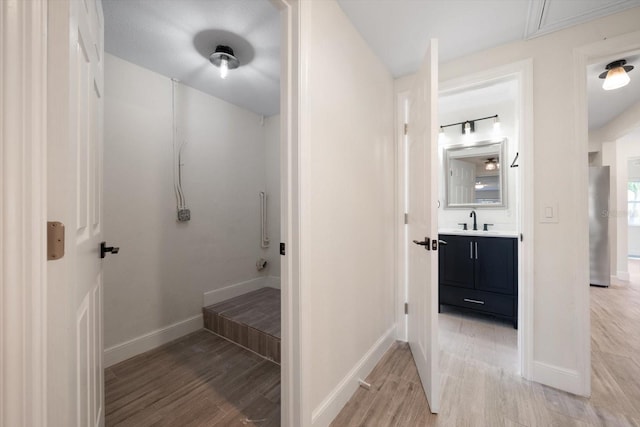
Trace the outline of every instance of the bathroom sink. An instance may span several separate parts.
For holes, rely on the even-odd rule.
[[[497,237],[503,237],[516,238],[518,235],[518,233],[514,231],[492,230],[487,231],[477,230],[446,229],[445,229],[439,229],[439,234],[461,235],[464,236],[474,236]]]

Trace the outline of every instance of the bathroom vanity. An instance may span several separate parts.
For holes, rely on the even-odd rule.
[[[518,258],[518,248],[516,235],[508,233],[475,231],[450,232],[439,234],[441,242],[439,249],[439,304],[457,307],[461,309],[484,313],[507,319],[513,322],[514,328],[517,328]]]

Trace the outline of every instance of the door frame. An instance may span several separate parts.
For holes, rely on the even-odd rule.
[[[27,425],[49,425],[49,415],[56,412],[47,394],[55,385],[49,379],[51,358],[46,350],[56,332],[47,327],[48,286],[64,285],[64,277],[71,273],[57,265],[55,279],[47,276],[51,266],[46,259],[47,184],[47,128],[48,68],[47,53],[52,35],[48,30],[48,1],[7,0],[0,2],[0,40],[0,65],[3,71],[0,82],[0,159],[2,163],[0,191],[0,311],[3,321],[0,325],[0,426]],[[303,379],[300,367],[300,245],[299,126],[300,25],[299,0],[271,0],[281,12],[282,22],[281,145],[282,241],[287,243],[287,254],[282,259],[282,426],[301,425],[301,395]]]
[[[516,115],[520,124],[519,129],[519,163],[521,172],[521,178],[518,183],[520,198],[518,213],[520,227],[519,231],[523,236],[523,240],[519,242],[518,269],[519,290],[518,295],[518,340],[520,373],[525,379],[532,380],[533,340],[534,335],[533,322],[533,236],[534,222],[533,135],[533,59],[526,59],[440,83],[439,94],[476,86],[508,77],[515,78],[518,83],[518,110]],[[399,91],[396,96],[396,194],[396,236],[396,306],[397,339],[407,341],[407,317],[404,313],[404,304],[407,300],[407,274],[406,227],[404,222],[406,177],[405,162],[405,145],[404,124],[406,120],[405,110],[409,91]]]
[[[0,85],[0,160],[2,164],[0,175],[0,318],[0,426],[27,425],[46,425],[47,383],[46,341],[47,337],[46,224],[46,136],[47,26],[48,6],[45,0],[26,2],[18,0],[0,1],[0,66],[3,70]]]
[[[577,178],[576,182],[581,183],[574,193],[574,206],[584,206],[583,212],[588,212],[588,184],[589,180],[588,167],[588,119],[587,66],[603,57],[618,54],[622,54],[640,49],[640,30],[619,36],[606,39],[576,48],[573,52],[574,112],[575,137],[574,142],[577,146],[577,152],[584,155],[578,157]],[[585,261],[585,268],[576,271],[576,283],[585,285],[579,286],[578,298],[576,305],[579,318],[578,341],[581,349],[579,353],[578,368],[582,378],[581,391],[583,396],[591,396],[591,338],[590,307],[589,266],[588,215],[577,218],[578,224],[585,232],[577,234],[575,248],[579,249],[578,256]]]
[[[300,101],[301,57],[300,0],[271,0],[272,4],[281,12],[281,53],[280,128],[281,132],[280,147],[281,240],[286,246],[286,254],[281,258],[281,425],[285,427],[302,426],[304,413],[302,409],[303,397],[304,372],[301,368],[302,349],[301,280],[300,244],[301,212],[301,187],[299,178],[301,166],[299,145],[300,135]]]

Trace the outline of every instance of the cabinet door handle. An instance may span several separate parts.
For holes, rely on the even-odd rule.
[[[473,259],[473,242],[470,241],[470,259]]]
[[[472,299],[464,298],[464,301],[467,302],[471,303],[484,305],[485,304],[484,301],[476,300]]]
[[[475,243],[475,258],[477,261],[478,257],[478,249],[477,240]]]

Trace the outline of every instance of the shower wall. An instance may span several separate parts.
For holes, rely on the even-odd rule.
[[[171,82],[169,78],[106,54],[105,63],[104,211],[104,239],[121,249],[119,255],[107,257],[104,262],[105,364],[110,364],[202,326],[203,293],[252,280],[260,286],[279,281],[268,276],[280,277],[277,250],[279,239],[279,121],[277,115],[262,122],[261,116],[180,84],[176,84],[176,105],[179,140],[187,141],[182,155],[183,171],[182,181],[187,204],[191,211],[191,221],[183,223],[176,222],[176,202],[173,188]],[[259,191],[267,191],[271,249],[260,248]],[[260,256],[270,261],[265,270],[258,272],[255,265]]]
[[[268,197],[267,205],[268,219],[268,232],[271,242],[267,252],[269,262],[266,269],[270,279],[268,283],[271,286],[280,287],[280,256],[279,252],[280,232],[280,201],[280,185],[281,181],[280,176],[280,115],[276,115],[265,119],[264,127],[265,147],[266,190]]]

